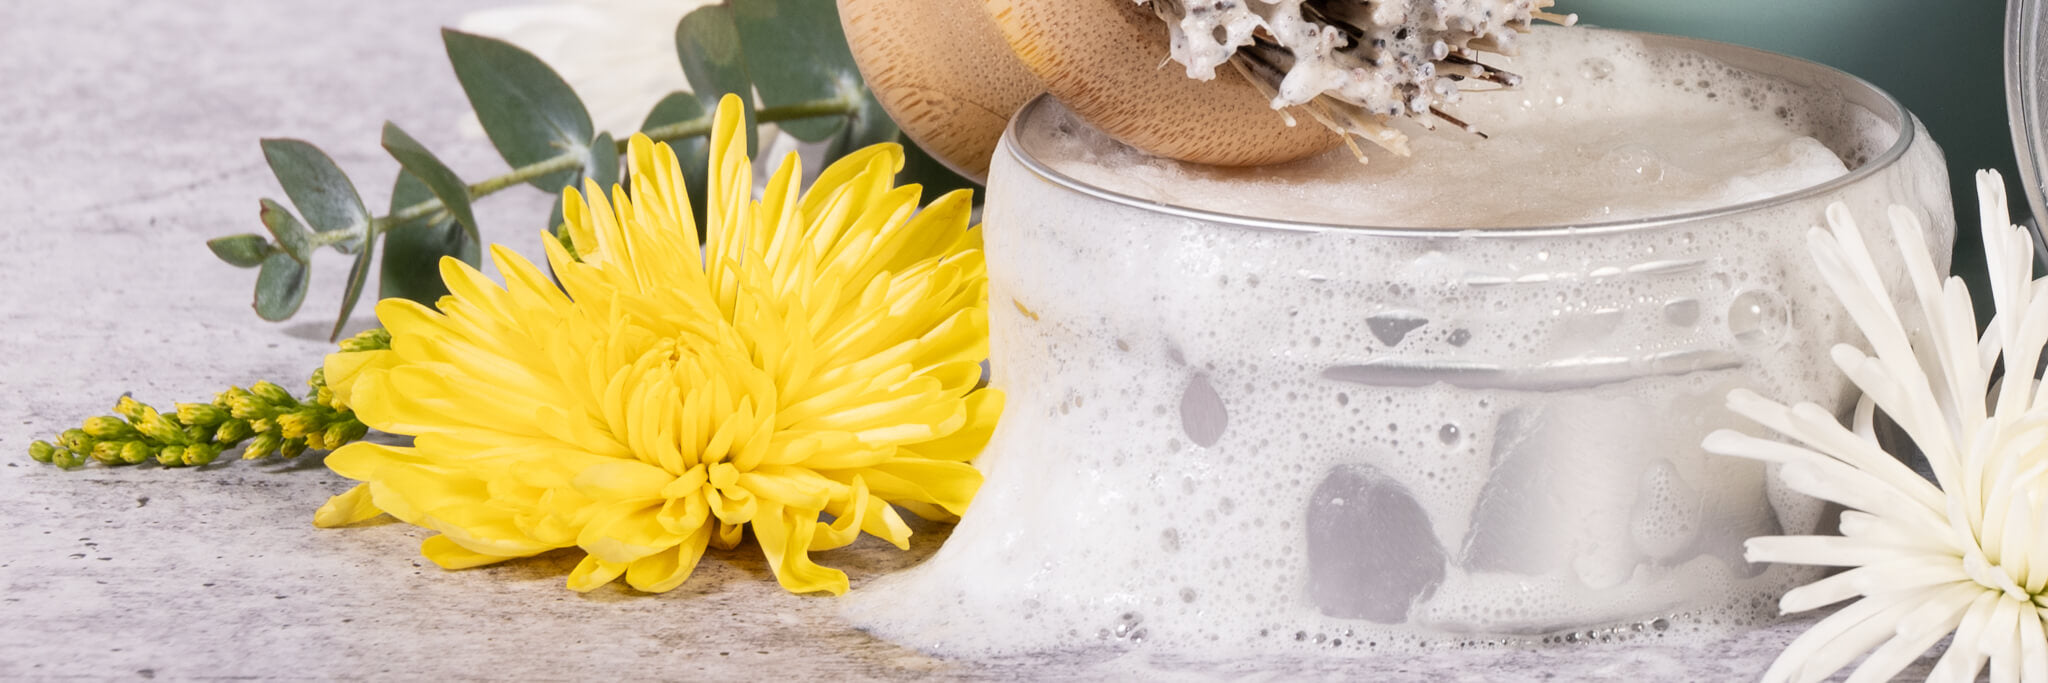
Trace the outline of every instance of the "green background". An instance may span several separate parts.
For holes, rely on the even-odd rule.
[[[2006,110],[2003,49],[2005,3],[1994,0],[1955,0],[1934,3],[1904,0],[1559,0],[1557,11],[1578,13],[1584,24],[1686,35],[1751,46],[1825,63],[1858,76],[1899,97],[1923,122],[1944,152],[1951,176],[1959,227],[1954,270],[1970,282],[1973,291],[1984,292],[1982,248],[1975,229],[1977,222],[1973,173],[1980,168],[1995,168],[2005,175],[2016,213],[2025,214]],[[1988,314],[1989,296],[1977,302],[1981,321]]]

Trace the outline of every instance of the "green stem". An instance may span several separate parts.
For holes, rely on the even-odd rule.
[[[490,178],[468,186],[469,197],[473,200],[552,174],[580,167],[586,158],[580,154],[571,152],[517,168],[506,174]],[[758,109],[755,113],[756,122],[771,122],[827,116],[852,116],[858,103],[850,97],[836,96],[780,106]],[[643,131],[651,140],[662,142],[699,137],[710,134],[713,122],[711,113],[696,118]],[[430,199],[407,207],[379,220],[386,227],[405,225],[445,208],[438,199]],[[315,237],[323,245],[345,241],[347,237],[329,232]],[[625,153],[630,140],[623,139],[616,141],[618,152]]]

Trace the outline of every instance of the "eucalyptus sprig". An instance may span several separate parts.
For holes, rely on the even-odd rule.
[[[263,153],[297,215],[276,200],[262,199],[259,217],[269,235],[248,233],[209,240],[214,255],[235,266],[258,269],[253,308],[263,319],[277,321],[292,317],[303,303],[314,253],[326,247],[355,257],[331,337],[337,337],[361,297],[380,241],[383,247],[378,298],[409,298],[429,305],[448,292],[438,278],[438,260],[448,256],[479,266],[482,248],[472,202],[523,183],[555,195],[588,179],[606,187],[618,182],[626,135],[595,130],[585,105],[560,75],[531,53],[501,40],[445,29],[441,34],[451,65],[489,139],[511,170],[474,183],[465,182],[434,154],[394,123],[384,123],[381,143],[399,166],[387,212],[373,216],[347,174],[319,147],[296,139],[263,139]],[[771,122],[800,141],[825,144],[823,164],[874,142],[903,142],[910,157],[902,181],[922,183],[935,192],[971,185],[907,142],[862,81],[840,28],[835,3],[818,0],[730,0],[690,12],[675,28],[677,54],[693,92],[670,93],[648,115],[639,132],[676,145],[679,156],[700,156],[711,125],[710,108],[724,92],[740,94],[750,113],[746,128],[751,145],[757,124]],[[693,202],[702,206],[705,178],[700,169],[685,171]],[[559,198],[547,227],[558,232],[561,218]]]

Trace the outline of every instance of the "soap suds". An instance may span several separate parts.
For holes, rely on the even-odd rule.
[[[1519,89],[1469,96],[1464,110],[1496,123],[1488,139],[1456,132],[1417,136],[1413,157],[1386,157],[1362,166],[1341,150],[1291,164],[1245,169],[1200,166],[1155,158],[1110,140],[1074,119],[1060,125],[1072,135],[1049,138],[1040,155],[1061,172],[1093,185],[1168,203],[1236,215],[1288,217],[1295,220],[1357,226],[1474,228],[1587,224],[1683,213],[1738,204],[1818,184],[1847,171],[1841,155],[1811,136],[1806,94],[1779,82],[1724,71],[1686,57],[1653,56],[1627,35],[1579,29],[1548,29],[1522,36],[1530,54],[1514,65],[1528,76]]]

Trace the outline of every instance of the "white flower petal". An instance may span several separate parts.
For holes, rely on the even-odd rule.
[[[1848,683],[1878,683],[1889,680],[1907,665],[1936,644],[1960,623],[1973,595],[1983,592],[1966,584],[1953,584],[1914,609],[1899,622],[1895,635],[1875,650],[1859,665],[1848,679]]]
[[[1978,645],[1985,627],[1993,613],[1999,598],[1997,594],[1987,591],[1974,598],[1958,627],[1947,651],[1937,662],[1930,676],[1930,680],[1955,681],[1961,683],[1973,682],[1986,660],[1986,656]]]
[[[2021,679],[2027,681],[2048,681],[2048,627],[2044,627],[2044,620],[2048,620],[2048,614],[2038,607],[2030,605],[2023,608],[2019,631],[2019,641],[2022,645]]]
[[[1745,544],[1745,557],[1752,562],[1771,562],[1820,566],[1858,566],[1914,556],[1912,551],[1899,546],[1876,544],[1861,540],[1835,536],[1765,536],[1751,538]]]

